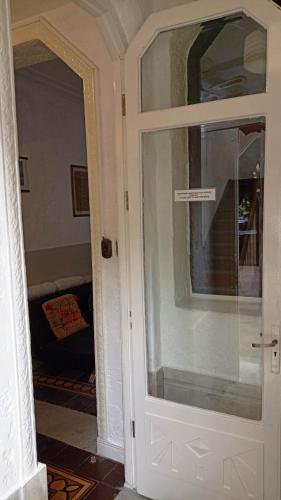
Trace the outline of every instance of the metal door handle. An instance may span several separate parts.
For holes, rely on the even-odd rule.
[[[262,347],[266,348],[270,348],[274,347],[278,344],[278,340],[276,339],[275,339],[270,343],[252,343],[252,347],[255,348],[262,348]]]

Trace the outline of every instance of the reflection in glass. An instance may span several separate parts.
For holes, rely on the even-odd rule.
[[[259,341],[262,329],[262,241],[264,154],[265,123],[263,119],[256,119],[193,127],[142,133],[143,159],[143,203],[146,324],[148,359],[149,394],[176,402],[257,420],[261,419],[262,352],[251,347],[252,342]],[[211,201],[176,201],[176,191],[211,187],[216,197]]]
[[[255,21],[242,13],[238,13],[229,16],[204,22],[199,24],[184,26],[159,33],[144,54],[141,60],[141,78],[142,100],[141,107],[142,111],[156,110],[239,96],[264,92],[266,87],[266,45],[267,41],[266,30]]]

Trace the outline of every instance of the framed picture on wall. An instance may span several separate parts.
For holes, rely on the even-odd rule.
[[[19,160],[19,171],[20,181],[21,191],[24,192],[30,192],[29,178],[28,165],[28,158],[20,155]]]
[[[72,190],[73,212],[73,216],[77,217],[90,216],[89,198],[88,177],[88,167],[84,166],[71,165],[71,180]]]

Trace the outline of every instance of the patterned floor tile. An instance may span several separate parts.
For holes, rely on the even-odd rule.
[[[65,368],[57,375],[50,374],[48,368],[43,364],[36,364],[33,372],[34,392],[34,397],[36,400],[46,402],[92,415],[97,415],[96,400],[96,391],[95,382],[89,384],[89,374],[81,371],[69,368]]]
[[[124,483],[124,466],[116,462],[97,455],[94,455],[72,446],[68,446],[62,442],[48,437],[41,434],[37,434],[37,438],[38,456],[40,456],[40,461],[47,464],[48,472],[49,498],[53,500],[112,500],[117,497]]]
[[[85,479],[58,468],[50,466],[48,466],[47,473],[48,481],[48,485],[49,499],[58,500],[73,500],[84,499],[97,485],[96,481]]]

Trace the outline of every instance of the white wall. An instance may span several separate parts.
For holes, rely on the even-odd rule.
[[[20,220],[20,201],[18,193],[16,126],[15,113],[14,92],[12,74],[12,63],[9,27],[8,0],[0,0],[0,16],[1,20],[0,41],[0,148],[1,152],[0,159],[0,312],[1,319],[0,330],[1,339],[0,362],[1,371],[0,382],[0,498],[4,500],[8,498],[18,498],[27,499],[29,495],[23,495],[20,489],[33,477],[35,481],[41,474],[37,463],[33,405],[31,389],[32,380],[31,376],[30,343],[27,326],[28,322],[27,307],[25,288],[23,249],[21,236],[22,232]],[[45,482],[40,482],[35,498],[47,499],[46,474],[43,470]]]
[[[68,90],[66,78],[60,81],[58,71],[63,64],[56,60],[16,71],[15,79],[19,151],[20,155],[28,157],[30,193],[22,192],[22,207],[24,230],[25,249],[27,252],[50,248],[71,246],[90,242],[90,234],[89,217],[73,217],[70,164],[87,166],[82,85],[76,89],[76,93],[71,94]],[[56,77],[44,79],[44,74],[49,75],[55,70]]]

